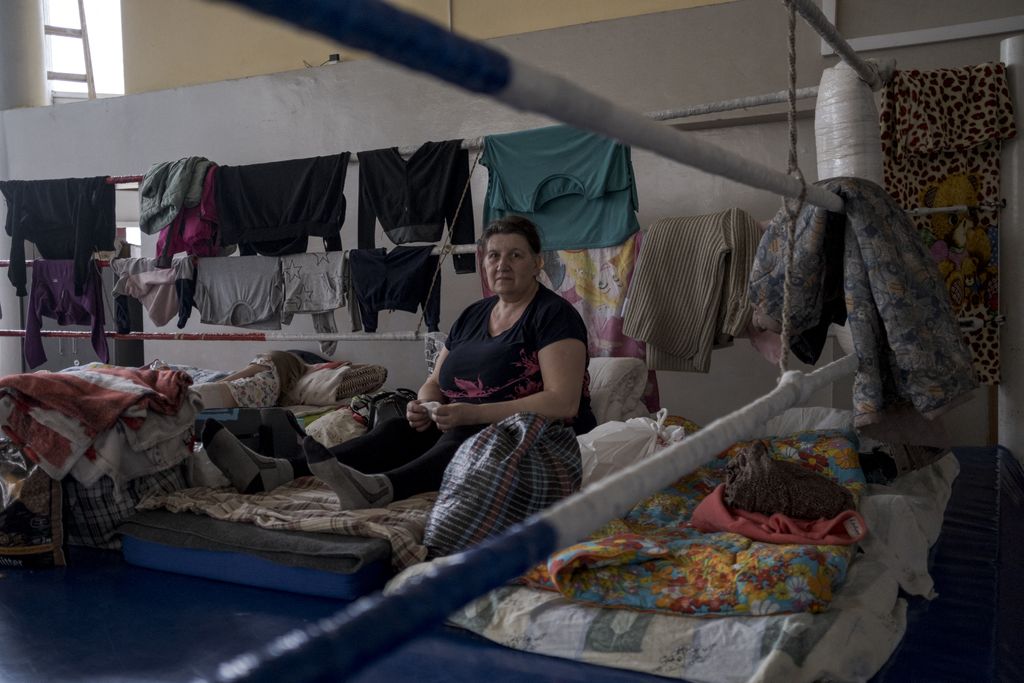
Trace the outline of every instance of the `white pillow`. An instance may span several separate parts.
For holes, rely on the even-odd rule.
[[[344,407],[337,410],[330,412],[315,420],[305,428],[306,434],[312,437],[323,446],[329,448],[366,433],[366,427],[356,421],[350,409]]]
[[[590,375],[591,406],[598,424],[614,420],[623,421],[633,417],[648,416],[649,412],[641,400],[647,387],[648,371],[645,361],[635,358],[591,358],[588,368]]]
[[[311,366],[304,375],[297,380],[286,395],[281,396],[282,405],[331,406],[357,394],[368,393],[376,390],[383,385],[387,377],[387,369],[382,366],[369,364],[357,364],[338,367],[322,366]]]
[[[345,380],[345,376],[352,368],[346,365],[341,367],[310,370],[296,380],[294,384],[283,398],[287,405],[313,405],[320,406],[337,404],[339,390]]]

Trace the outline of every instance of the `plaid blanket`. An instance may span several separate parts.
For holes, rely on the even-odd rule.
[[[166,509],[172,512],[190,512],[205,515],[219,520],[249,523],[272,529],[285,529],[387,539],[392,544],[392,564],[397,570],[425,560],[428,552],[422,541],[428,515],[436,493],[421,494],[380,508],[341,511],[337,497],[326,485],[313,477],[303,477],[266,493],[254,494],[241,494],[227,488],[216,489],[201,487],[165,493],[158,493],[146,498],[138,505],[138,509]]]
[[[0,377],[0,426],[16,445],[54,479],[63,479],[84,455],[90,461],[97,461],[93,445],[98,436],[120,424],[131,437],[130,442],[133,447],[150,448],[166,436],[167,420],[154,420],[154,426],[146,427],[149,416],[177,416],[185,404],[191,380],[185,372],[166,370],[143,370],[127,368],[107,367],[71,373],[40,372]],[[85,477],[95,480],[105,472],[97,472]],[[189,418],[182,431],[192,426]]]

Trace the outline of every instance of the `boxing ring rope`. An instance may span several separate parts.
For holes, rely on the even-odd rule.
[[[836,28],[825,16],[812,0],[789,0],[800,15],[833,49],[839,57],[857,73],[861,80],[874,90],[878,90],[884,85],[885,79],[879,66],[861,58],[843,37],[838,32]]]
[[[446,616],[473,599],[504,584],[511,577],[518,576],[560,548],[568,546],[601,527],[609,519],[625,514],[638,500],[675,482],[738,440],[750,438],[767,419],[807,399],[815,391],[857,370],[857,358],[851,354],[808,374],[794,371],[787,372],[772,391],[750,404],[716,420],[703,429],[643,460],[602,480],[501,534],[463,553],[447,557],[387,595],[365,596],[345,609],[310,626],[285,633],[260,650],[248,652],[220,665],[216,681],[223,683],[242,681],[269,683],[318,679],[330,671],[351,674],[392,648],[443,621]],[[379,626],[388,624],[386,634]]]

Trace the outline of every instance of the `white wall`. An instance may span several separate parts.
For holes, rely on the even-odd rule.
[[[519,130],[547,122],[371,60],[43,109],[0,112],[6,162],[0,169],[7,177],[25,179],[143,172],[152,163],[198,153],[222,164],[244,164]],[[654,110],[707,100],[782,89],[785,85],[784,20],[766,24],[762,13],[778,19],[775,4],[745,1],[684,12],[673,12],[529,34],[494,41],[509,50],[561,72],[615,100],[640,110]],[[779,205],[778,197],[703,174],[637,149],[634,154],[643,226],[665,215],[686,215],[740,206],[759,218],[769,218]],[[663,404],[673,412],[704,422],[749,401],[773,386],[776,370],[741,340],[732,348],[714,354],[710,375],[661,373]],[[696,135],[782,170],[786,160],[785,124],[773,122],[698,130]],[[267,345],[217,342],[148,342],[146,357],[211,367],[238,368]],[[423,374],[422,348],[410,342],[343,343],[337,355],[359,362],[380,362],[391,369],[390,386],[417,386]],[[460,310],[480,295],[477,275],[455,276],[449,265],[443,275],[442,326],[449,325]],[[801,29],[801,85],[817,84],[822,62],[814,39]],[[958,443],[984,442],[984,403],[963,408]],[[346,191],[350,203],[342,238],[347,247],[356,244],[357,166],[352,165]],[[813,132],[809,118],[800,124],[802,168],[810,180],[814,176]],[[704,32],[697,15],[713,19],[726,36],[697,45],[680,37]],[[411,329],[418,318],[409,313],[382,315],[380,331]],[[473,196],[478,217],[487,176],[481,167],[473,177]],[[186,331],[214,331],[221,328],[199,325],[196,313]],[[310,322],[299,318],[289,329],[312,332]],[[686,84],[692,76],[704,98],[696,97]],[[829,391],[810,402],[829,404]],[[315,344],[283,344],[315,350]],[[152,239],[144,247],[144,254],[153,251]],[[345,311],[337,316],[344,330]]]

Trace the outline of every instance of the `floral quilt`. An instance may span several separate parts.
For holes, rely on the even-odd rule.
[[[795,612],[821,613],[827,609],[837,587],[842,583],[856,546],[780,545],[753,541],[737,534],[724,532],[702,533],[689,526],[689,517],[700,501],[725,480],[725,466],[743,444],[737,444],[706,465],[635,506],[624,518],[612,522],[588,540],[560,551],[522,577],[526,585],[556,591],[573,600],[603,606],[702,616],[762,615]],[[858,443],[854,434],[843,430],[805,432],[763,440],[774,457],[798,463],[832,479],[849,490],[858,501],[865,485],[857,454]]]

